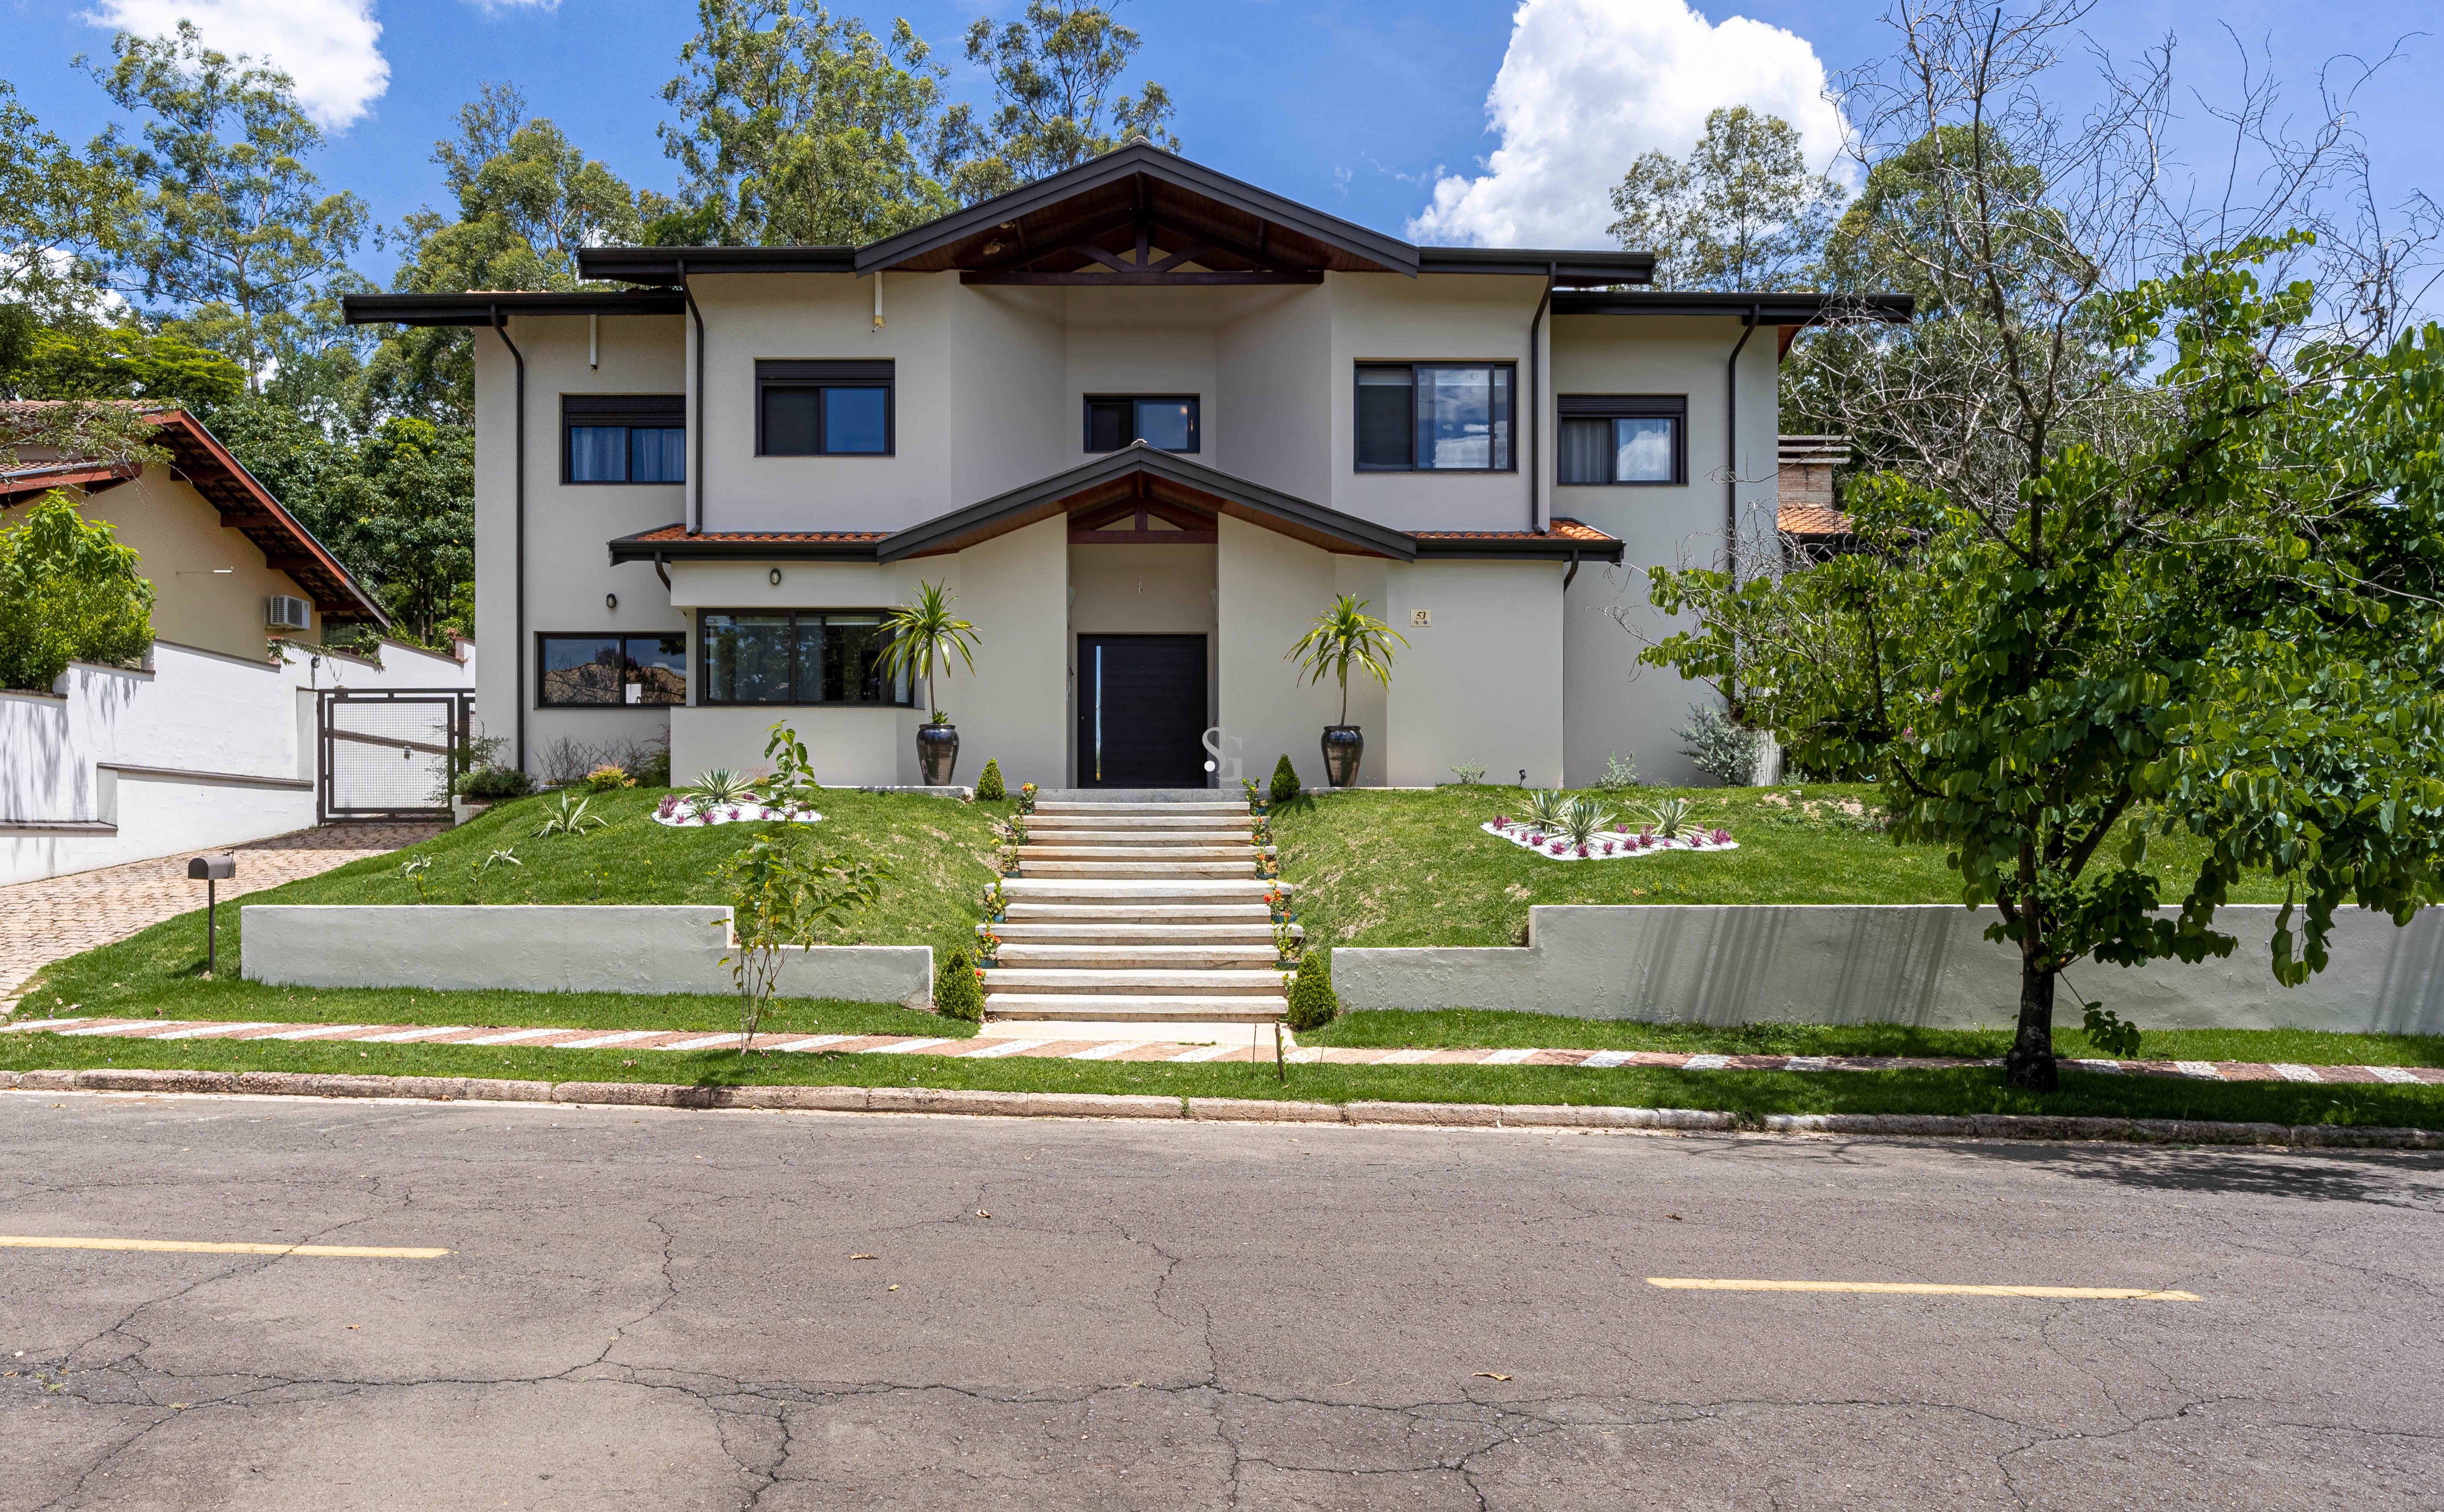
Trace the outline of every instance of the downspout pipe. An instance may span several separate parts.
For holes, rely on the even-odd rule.
[[[689,470],[691,501],[686,527],[687,535],[699,534],[703,528],[704,468],[703,429],[706,329],[688,280],[685,258],[676,260],[680,288],[695,328],[694,378],[693,386],[694,410],[688,429],[690,450]]]
[[[1527,397],[1527,471],[1531,530],[1542,535],[1549,528],[1541,477],[1539,443],[1542,415],[1539,333],[1557,279],[1557,264],[1548,263],[1547,280],[1531,321],[1528,336],[1528,378]]]
[[[1726,559],[1727,568],[1735,585],[1738,578],[1739,512],[1738,508],[1737,361],[1748,341],[1753,336],[1762,308],[1753,303],[1744,320],[1743,335],[1731,350],[1727,365],[1727,438]]]
[[[496,303],[491,306],[491,324],[515,361],[514,486],[514,527],[515,710],[514,734],[517,765],[523,770],[526,748],[528,659],[531,654],[527,632],[527,579],[525,521],[527,491],[527,376],[523,355],[511,340]]]

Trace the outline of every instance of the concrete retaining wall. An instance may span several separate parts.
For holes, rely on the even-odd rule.
[[[602,991],[648,994],[732,992],[735,986],[721,958],[729,952],[731,909],[725,906],[339,906],[242,905],[243,978],[272,985],[342,987],[416,987],[447,990]],[[925,946],[821,946],[787,949],[777,988],[779,995],[931,1006],[933,950]]]
[[[2013,948],[1982,938],[1994,913],[1951,906],[1540,906],[1531,908],[1527,949],[1336,949],[1332,957],[1334,986],[1347,1009],[1490,1008],[1590,1018],[1734,1024],[1753,1022],[1897,1023],[1946,1028],[2006,1025],[2016,1016],[2019,968]],[[2130,969],[2084,962],[2065,974],[2079,992],[2148,1028],[2293,1027],[2342,1032],[2444,1033],[2444,916],[2430,909],[2400,929],[2384,915],[2350,909],[2337,915],[2329,968],[2291,990],[2272,980],[2268,948],[2277,909],[2269,905],[2221,909],[2217,927],[2242,941],[2233,956],[2192,966],[2171,961]],[[2057,996],[2060,1023],[2078,1023],[2078,1004],[2065,992]]]

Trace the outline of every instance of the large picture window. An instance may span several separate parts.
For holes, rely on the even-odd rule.
[[[687,702],[686,636],[682,632],[663,635],[547,634],[538,635],[538,704],[543,707],[675,706]]]
[[[565,484],[630,484],[684,482],[686,462],[685,397],[674,395],[563,395]]]
[[[1686,483],[1686,396],[1565,395],[1558,397],[1559,426],[1556,482],[1565,485],[1680,485]]]
[[[1085,400],[1085,452],[1113,452],[1141,439],[1151,447],[1174,452],[1194,453],[1200,450],[1198,396],[1088,396]]]
[[[892,360],[757,360],[757,454],[772,456],[892,454],[896,447],[894,402],[895,364]]]
[[[1513,365],[1506,363],[1361,363],[1356,368],[1356,466],[1359,470],[1512,470]]]
[[[886,678],[879,664],[889,637],[880,610],[765,611],[700,611],[697,616],[702,704],[911,705],[909,677]]]

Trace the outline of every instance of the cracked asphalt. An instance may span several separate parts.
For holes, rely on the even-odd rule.
[[[427,1261],[0,1248],[0,1507],[1183,1508],[2430,1508],[2444,1479],[2444,1156],[1185,1124],[11,1094],[0,1098],[0,1233],[452,1248]],[[2193,1290],[2198,1303],[1658,1290],[1646,1276],[2105,1285]]]

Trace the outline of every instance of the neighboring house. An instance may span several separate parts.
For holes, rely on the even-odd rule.
[[[1389,689],[1352,684],[1348,717],[1366,730],[1362,784],[1429,784],[1477,763],[1499,780],[1587,783],[1620,751],[1665,780],[1691,775],[1673,747],[1694,691],[1664,673],[1637,677],[1646,563],[1716,558],[1729,527],[1772,539],[1778,353],[1824,308],[1814,295],[1646,293],[1647,253],[1415,248],[1139,143],[870,247],[587,249],[583,275],[642,286],[628,292],[353,296],[350,321],[493,327],[476,341],[478,636],[495,672],[477,696],[480,720],[530,767],[558,740],[598,747],[668,733],[676,773],[758,765],[769,725],[793,723],[827,782],[914,783],[921,691],[873,673],[881,616],[926,581],[945,581],[983,643],[930,697],[958,722],[963,780],[994,757],[1013,783],[1137,786],[1262,779],[1285,751],[1312,784],[1338,691],[1304,685],[1284,654],[1337,592],[1354,594],[1407,638]]]
[[[1835,473],[1850,461],[1851,446],[1847,435],[1786,434],[1780,437],[1778,526],[1787,558],[1793,564],[1817,562],[1855,548],[1849,517],[1840,507]]]
[[[312,826],[330,801],[317,720],[331,691],[472,690],[472,644],[454,656],[384,642],[380,660],[319,648],[326,623],[387,624],[375,599],[194,417],[175,409],[147,415],[171,464],[116,470],[33,458],[0,473],[0,528],[15,524],[50,489],[62,490],[86,517],[110,523],[156,590],[153,649],[139,669],[73,663],[49,690],[0,691],[0,885],[233,843]],[[401,792],[398,767],[434,765],[429,741],[375,737],[349,746],[383,753],[377,774]],[[417,807],[438,777],[409,782]]]

